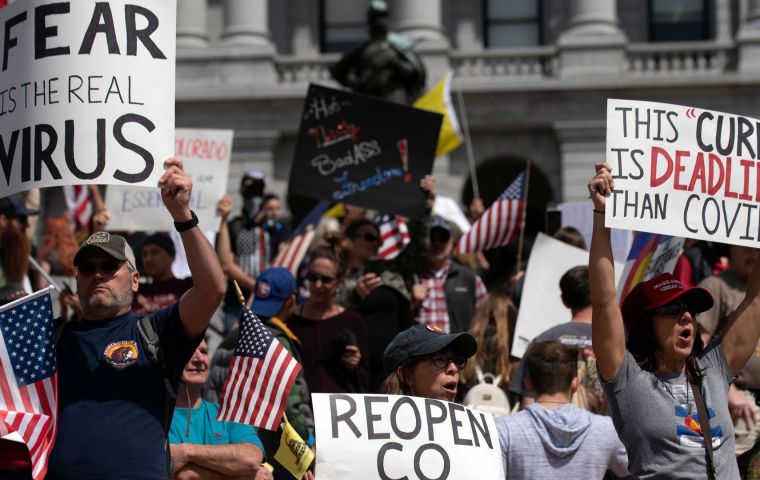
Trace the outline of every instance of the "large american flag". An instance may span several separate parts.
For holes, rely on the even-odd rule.
[[[266,429],[276,431],[280,424],[289,391],[301,367],[295,359],[269,331],[248,307],[243,307],[239,338],[222,392],[217,419],[221,421],[228,421],[247,424]]]
[[[410,241],[410,237],[406,223],[403,217],[395,215],[384,214],[380,214],[375,217],[374,223],[379,227],[381,245],[378,250],[378,258],[385,260],[389,260],[395,258],[406,246]]]
[[[507,188],[473,225],[467,234],[461,238],[457,246],[457,251],[462,253],[488,250],[509,244],[516,236],[524,220],[525,184],[526,174],[524,170]]]
[[[0,437],[7,435],[21,439],[29,450],[32,463],[32,472],[34,479],[43,478],[47,470],[48,457],[55,441],[57,430],[56,425],[58,397],[55,346],[51,300],[48,288],[10,303],[0,308]]]
[[[271,267],[283,267],[290,270],[294,277],[298,277],[298,270],[316,235],[316,228],[321,218],[330,205],[330,201],[322,200],[308,213],[300,223],[289,240],[281,245],[279,252],[271,263]]]

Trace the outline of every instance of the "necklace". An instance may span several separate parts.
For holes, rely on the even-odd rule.
[[[692,412],[692,407],[689,401],[689,391],[690,389],[688,380],[685,383],[686,396],[686,400],[685,407],[690,416]],[[676,404],[679,405],[679,403],[676,399],[672,391],[669,387],[667,383],[662,380],[658,378],[659,383],[661,383],[663,387],[673,399]]]

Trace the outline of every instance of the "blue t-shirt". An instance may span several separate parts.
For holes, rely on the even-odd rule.
[[[58,432],[55,446],[51,454],[47,479],[101,480],[106,479],[159,479],[165,476],[166,444],[163,423],[173,412],[173,404],[167,407],[166,392],[160,368],[151,361],[137,327],[138,317],[130,312],[105,321],[84,321],[66,326],[57,345],[59,394]],[[180,321],[177,304],[151,314],[150,320],[159,338],[169,369],[178,377],[202,338],[189,339]]]
[[[180,408],[175,409],[169,432],[169,442],[174,444],[187,443],[209,445],[220,445],[244,443],[250,443],[255,445],[264,453],[264,448],[254,428],[249,425],[220,421],[216,419],[218,411],[218,404],[207,402],[202,400],[200,406],[194,409]],[[187,431],[188,411],[190,411],[190,422],[189,435],[186,435]]]

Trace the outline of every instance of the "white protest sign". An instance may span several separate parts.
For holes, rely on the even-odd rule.
[[[587,266],[589,257],[587,251],[567,244],[539,232],[533,245],[525,274],[525,281],[520,302],[511,354],[522,358],[529,343],[537,336],[546,330],[559,324],[569,322],[571,318],[570,310],[562,303],[559,281],[566,271],[577,266]],[[620,277],[623,269],[621,263],[615,262],[615,271],[616,279]]]
[[[41,0],[17,1],[0,10],[0,23],[3,27],[0,81],[0,197],[31,188],[77,184],[127,184],[156,185],[163,170],[162,161],[173,153],[174,116],[176,0],[113,0],[109,2],[69,1],[52,3]]]
[[[669,104],[609,99],[607,106],[607,162],[612,165],[616,188],[607,202],[605,220],[607,226],[756,247],[760,246],[760,178],[760,121],[747,117]]]
[[[185,172],[193,179],[193,188],[189,207],[198,215],[200,228],[205,231],[218,231],[220,220],[216,212],[217,201],[223,196],[226,190],[232,147],[233,130],[177,129],[175,135],[175,156],[183,162]],[[173,230],[173,220],[164,207],[159,189],[154,187],[118,186],[108,186],[106,193],[105,205],[111,216],[108,226],[108,230]]]
[[[459,404],[424,398],[392,395],[328,394],[314,393],[312,397],[314,410],[316,441],[318,446],[316,477],[320,480],[377,480],[406,478],[410,480],[452,480],[473,478],[476,472],[478,478],[495,479],[504,478],[503,467],[498,436],[492,415],[467,408]]]

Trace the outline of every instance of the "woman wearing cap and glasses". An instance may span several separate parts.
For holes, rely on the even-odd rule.
[[[308,300],[297,307],[296,312],[287,320],[288,325],[301,342],[300,348],[305,378],[311,392],[324,393],[364,393],[367,389],[368,376],[367,363],[367,335],[362,317],[353,310],[346,309],[335,302],[335,294],[347,272],[350,253],[342,244],[342,238],[335,234],[327,234],[322,245],[318,246],[311,254],[307,277],[310,296]]]
[[[589,265],[593,318],[592,325],[593,343],[597,364],[616,429],[629,454],[629,470],[635,477],[643,479],[684,479],[705,478],[738,479],[739,474],[735,457],[733,426],[728,409],[727,392],[733,377],[752,355],[760,335],[760,268],[755,268],[748,281],[745,299],[731,316],[721,334],[704,347],[694,317],[712,306],[714,300],[707,291],[698,287],[686,288],[672,275],[664,274],[636,286],[626,297],[621,308],[617,302],[609,229],[604,226],[605,202],[615,186],[609,164],[599,163],[588,187],[594,206],[594,223]],[[704,410],[710,422],[700,417],[698,410]],[[703,441],[708,431],[711,443]]]
[[[386,394],[408,395],[454,402],[457,396],[460,372],[465,368],[468,359],[477,352],[477,342],[470,333],[446,334],[434,326],[416,325],[399,333],[386,348],[383,361],[387,376],[379,392]]]

